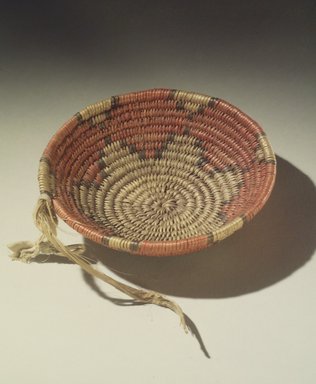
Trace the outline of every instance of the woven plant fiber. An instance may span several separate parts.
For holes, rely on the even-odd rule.
[[[192,92],[167,89],[154,89],[115,96],[89,106],[76,114],[58,130],[49,142],[40,160],[38,179],[40,190],[40,198],[35,214],[35,223],[43,234],[37,243],[26,250],[25,243],[12,248],[17,258],[28,260],[38,253],[45,240],[61,254],[76,262],[88,272],[115,286],[122,291],[139,300],[166,306],[181,315],[181,308],[154,292],[139,291],[118,282],[94,269],[76,250],[65,247],[57,238],[57,216],[63,220],[75,230],[93,241],[114,249],[147,256],[169,256],[185,254],[203,249],[228,237],[253,218],[266,202],[273,188],[276,172],[275,156],[265,133],[257,123],[239,109],[221,99]]]
[[[189,92],[161,89],[155,89],[113,97],[89,107],[78,113],[60,129],[50,142],[43,154],[40,169],[41,191],[51,195],[56,213],[68,224],[87,238],[112,248],[139,254],[159,256],[176,255],[196,251],[225,238],[240,228],[260,210],[269,196],[275,177],[275,156],[263,131],[253,120],[236,108],[222,100]]]

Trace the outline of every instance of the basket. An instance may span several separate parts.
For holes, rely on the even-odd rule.
[[[153,89],[115,96],[89,106],[76,114],[60,128],[47,145],[40,161],[38,178],[41,196],[35,214],[36,223],[43,235],[30,252],[24,249],[19,253],[18,258],[30,259],[46,240],[60,252],[79,264],[95,276],[101,273],[90,265],[80,253],[63,246],[56,237],[57,216],[86,238],[114,249],[147,256],[173,256],[198,251],[222,240],[239,229],[261,209],[270,195],[276,175],[276,159],[266,135],[256,122],[237,108],[223,100],[191,92],[166,89]]]

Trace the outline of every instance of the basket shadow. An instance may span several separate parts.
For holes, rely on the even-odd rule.
[[[85,239],[87,254],[94,257],[119,276],[139,286],[173,296],[193,298],[221,298],[237,296],[257,291],[276,283],[289,276],[303,265],[312,257],[316,243],[315,231],[316,223],[316,192],[314,183],[303,173],[284,159],[277,157],[278,167],[275,187],[266,205],[253,221],[232,236],[217,245],[196,253],[174,257],[154,257],[138,256],[112,250]]]

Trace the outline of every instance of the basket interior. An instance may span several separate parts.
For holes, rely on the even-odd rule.
[[[263,205],[271,190],[275,172],[275,157],[263,131],[252,119],[225,101],[201,95],[171,90],[154,90],[145,92],[137,92],[111,98],[107,108],[89,108],[78,114],[56,134],[52,144],[45,153],[49,158],[55,182],[55,198],[64,217],[104,236],[115,236],[131,241],[173,241],[211,234],[240,218],[244,221],[251,219]]]

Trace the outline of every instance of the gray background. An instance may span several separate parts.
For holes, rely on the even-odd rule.
[[[316,314],[315,257],[315,168],[315,61],[316,55],[315,2],[311,1],[132,1],[0,1],[0,145],[2,190],[0,204],[1,219],[0,297],[2,305],[0,328],[0,379],[6,383],[122,383],[193,383],[311,383],[315,381]],[[38,196],[36,176],[39,158],[50,138],[67,119],[88,104],[113,95],[153,87],[163,87],[190,90],[226,99],[240,108],[260,123],[266,132],[278,157],[278,177],[272,196],[260,214],[246,227],[217,246],[192,255],[161,260],[119,253],[85,242],[91,253],[99,256],[105,270],[115,277],[174,296],[190,318],[195,337],[185,336],[172,312],[151,306],[126,307],[117,305],[107,297],[125,298],[113,289],[102,284],[96,285],[75,266],[53,258],[44,263],[23,264],[10,262],[6,244],[22,239],[36,239],[38,233],[32,223],[32,210]],[[63,225],[60,238],[69,243],[82,241],[81,237]]]

